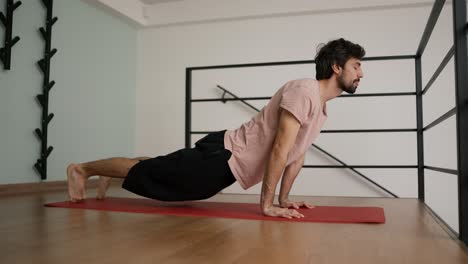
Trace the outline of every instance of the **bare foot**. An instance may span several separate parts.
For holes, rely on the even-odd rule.
[[[98,184],[97,189],[97,196],[96,198],[100,200],[104,199],[108,188],[109,188],[111,177],[101,176],[99,176]]]
[[[71,163],[67,168],[68,191],[70,200],[72,202],[77,202],[81,201],[86,198],[85,195],[85,186],[87,178],[86,177],[82,172],[80,168],[79,164],[77,164]]]

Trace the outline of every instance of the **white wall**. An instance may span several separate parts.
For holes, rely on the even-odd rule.
[[[341,36],[365,46],[368,56],[415,54],[432,6],[430,5],[401,9],[397,8],[300,15],[165,26],[146,29],[139,32],[138,39],[136,142],[136,153],[153,156],[162,155],[184,147],[185,115],[185,67],[276,61],[304,60],[313,59],[318,44]],[[392,164],[415,165],[417,161],[416,150],[416,135],[412,133],[380,133],[376,134],[322,134],[316,143],[349,164],[364,165],[379,165]],[[329,119],[325,129],[395,128],[416,128],[415,116],[416,106],[414,97],[385,97],[381,98],[339,98],[329,102]],[[298,66],[201,71],[193,73],[193,98],[219,97],[219,93],[214,84],[220,84],[242,96],[269,96],[285,82],[292,78],[315,77],[313,66]],[[303,169],[291,193],[296,194],[342,196],[387,196],[349,171],[334,169]],[[364,74],[359,93],[415,91],[414,61],[364,62]],[[236,127],[249,119],[255,113],[243,106],[232,102],[224,104],[218,103],[193,104],[193,130],[210,130]],[[417,169],[367,170],[360,171],[401,197],[417,197]],[[436,30],[423,60],[423,80],[426,82],[450,46],[441,48],[438,44],[453,41],[439,38],[451,31],[451,22],[445,10],[441,17],[442,26]],[[307,155],[306,164],[336,164],[312,149]],[[438,185],[446,183],[435,193],[428,187],[428,196],[445,195],[454,183],[450,181],[438,181]],[[427,100],[425,107],[425,123],[439,113]],[[259,193],[259,185],[244,192],[236,183],[225,192]],[[446,202],[435,197],[431,202],[436,209]],[[449,223],[455,223],[453,215],[438,211],[443,216],[451,217]],[[438,149],[434,159],[447,156]],[[443,100],[452,101],[448,91]],[[255,101],[255,105],[261,107],[265,102]],[[453,83],[446,86],[453,91]],[[193,142],[200,137],[192,136]],[[446,137],[453,137],[449,131]],[[429,178],[428,186],[433,186]],[[450,156],[446,159],[456,160]]]
[[[49,112],[55,115],[48,127],[48,145],[55,147],[48,159],[48,180],[66,180],[66,166],[71,162],[81,162],[109,156],[132,156],[134,149],[134,138],[136,66],[136,29],[82,1],[68,0],[54,2],[53,14],[59,18],[52,31],[52,47],[58,51],[51,61],[50,80],[57,82],[49,94]],[[0,70],[0,167],[1,171],[0,184],[40,182],[40,177],[32,167],[40,155],[40,143],[33,131],[40,126],[41,108],[35,99],[36,95],[42,92],[42,74],[35,63],[44,56],[44,42],[37,29],[45,25],[46,10],[41,1],[25,1],[14,13],[14,33],[22,38],[14,47],[12,57],[12,66],[10,71]],[[0,11],[5,6],[6,0],[0,0]]]
[[[116,0],[81,0],[102,9],[109,13],[110,13],[132,25],[138,27],[147,25],[147,20],[145,16],[144,9],[144,4],[140,1]]]
[[[162,26],[225,21],[242,20],[252,18],[265,18],[308,15],[322,13],[336,12],[345,13],[354,10],[370,10],[382,8],[393,9],[393,8],[421,6],[429,4],[432,4],[433,0],[414,1],[416,0],[355,0],[351,1],[335,0],[294,0],[290,1],[278,0],[238,0],[234,1],[228,0],[191,0],[189,1],[167,1],[145,6],[145,14],[147,18],[147,26]],[[123,0],[105,0],[110,4],[117,6]]]

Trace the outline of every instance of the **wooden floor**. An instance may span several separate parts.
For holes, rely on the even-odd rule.
[[[414,199],[305,197],[306,200],[318,205],[384,206],[387,222],[381,225],[359,224],[296,223],[212,218],[169,216],[42,207],[44,203],[66,200],[65,191],[0,197],[0,263],[166,263],[341,263],[374,263],[435,263],[468,264],[468,249],[450,237],[433,218],[420,202]],[[248,195],[219,195],[211,199],[216,201],[257,202],[259,197]],[[114,187],[109,191],[112,196],[134,196],[119,188]],[[92,195],[92,189],[87,196]]]

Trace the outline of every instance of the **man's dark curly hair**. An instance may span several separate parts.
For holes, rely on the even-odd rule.
[[[317,54],[315,58],[316,68],[316,80],[328,79],[333,75],[332,65],[336,64],[344,68],[345,63],[351,58],[362,59],[365,55],[365,51],[363,47],[357,44],[351,42],[342,38],[333,40],[324,45],[323,44],[319,46]]]

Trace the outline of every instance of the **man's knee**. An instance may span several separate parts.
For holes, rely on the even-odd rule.
[[[132,168],[133,167],[141,160],[135,159],[128,159],[127,163],[126,164],[126,169],[125,173],[128,174],[128,173]]]
[[[136,157],[132,159],[138,161],[150,159],[152,157],[142,156],[140,157]]]

